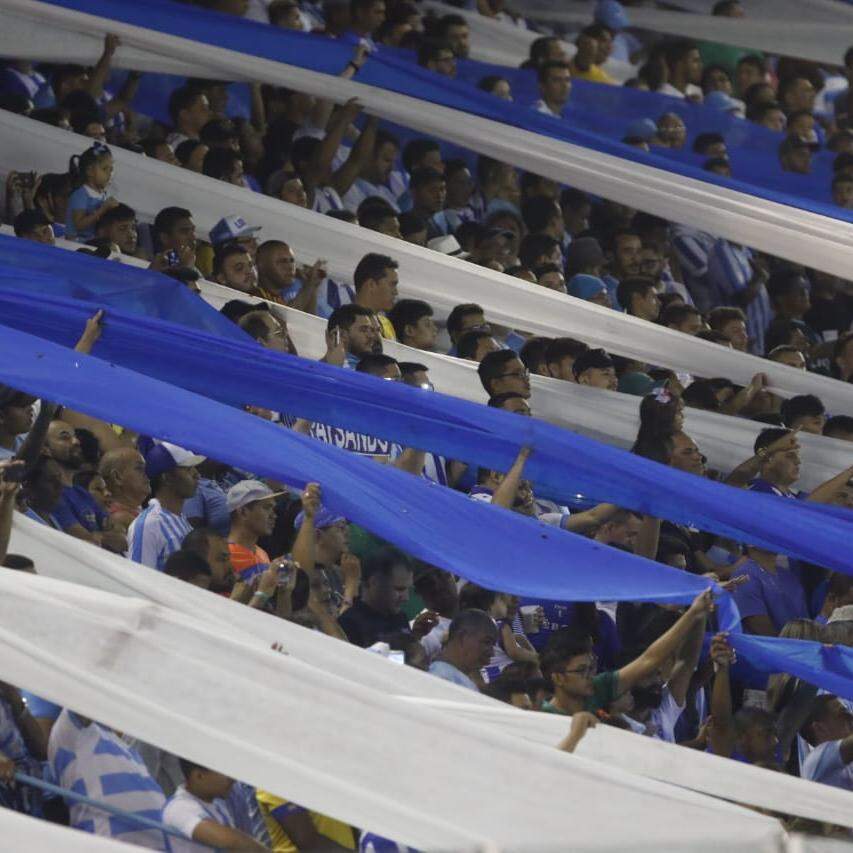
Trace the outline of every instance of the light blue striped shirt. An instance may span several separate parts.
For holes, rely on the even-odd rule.
[[[169,556],[180,548],[183,540],[192,529],[188,520],[182,515],[177,515],[163,508],[157,498],[152,498],[148,505],[133,522],[128,531],[128,553],[131,560],[162,571]]]
[[[719,238],[715,244],[709,256],[708,267],[708,279],[712,291],[716,293],[720,304],[735,305],[737,294],[746,289],[753,275],[752,261],[752,250]],[[745,309],[747,330],[750,342],[749,347],[750,352],[763,356],[765,351],[765,333],[774,315],[766,288],[761,284],[755,297]]]
[[[51,732],[48,749],[48,759],[58,784],[62,787],[125,811],[160,822],[165,800],[162,790],[149,773],[139,754],[120,739],[117,734],[93,721],[88,723],[66,708],[60,715]],[[136,824],[85,804],[69,802],[71,828],[161,851],[169,849],[164,833],[151,829],[143,829]]]

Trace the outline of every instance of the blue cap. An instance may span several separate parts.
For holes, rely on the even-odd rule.
[[[710,108],[722,111],[737,111],[739,106],[732,97],[722,91],[712,91],[705,96],[703,103]]]
[[[630,22],[623,6],[618,0],[598,0],[594,13],[594,21],[614,31],[620,31],[630,26]]]
[[[332,526],[340,522],[346,522],[345,518],[323,507],[321,507],[314,516],[314,525],[315,529],[320,529]],[[298,530],[303,525],[305,518],[304,511],[302,511],[295,517],[294,525]]]
[[[166,442],[155,442],[150,445],[145,453],[146,473],[149,479],[178,467],[195,467],[205,461],[205,457],[194,454],[176,445]]]
[[[588,300],[598,295],[603,292],[607,293],[607,288],[603,280],[598,277],[586,274],[575,274],[569,281],[567,287],[569,295]]]
[[[631,122],[626,129],[625,134],[626,137],[637,137],[650,142],[656,135],[658,131],[656,123],[650,118],[641,118]]]
[[[220,220],[209,233],[210,242],[215,246],[234,240],[253,236],[261,230],[260,226],[254,227],[249,225],[243,217],[235,216],[227,216]]]

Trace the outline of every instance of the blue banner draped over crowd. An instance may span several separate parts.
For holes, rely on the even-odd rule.
[[[590,601],[623,598],[629,600],[687,602],[709,585],[707,580],[616,550],[513,513],[501,511],[419,478],[330,446],[234,408],[93,357],[74,355],[59,345],[4,326],[0,340],[0,380],[31,393],[144,434],[168,440],[238,468],[301,488],[310,480],[321,483],[325,505],[429,563],[452,570],[480,584],[528,596],[562,600]],[[106,321],[105,336],[110,337],[110,320]]]
[[[531,74],[469,61],[460,64],[460,79],[452,80],[415,65],[411,52],[382,47],[358,73],[359,82],[418,98],[596,150],[845,221],[853,221],[853,213],[829,203],[829,154],[819,156],[813,175],[794,175],[782,172],[777,161],[776,147],[781,138],[769,131],[722,117],[710,109],[654,94],[578,81],[565,121],[538,113],[521,103],[506,102],[477,89],[471,82],[495,70],[504,76],[511,74],[524,100],[531,99]],[[288,31],[222,14],[182,6],[168,0],[149,0],[143,5],[120,0],[46,0],[54,5],[80,11],[323,73],[338,74],[351,58],[352,43],[344,39],[335,41],[318,35]],[[731,135],[732,157],[736,178],[726,179],[702,170],[695,156],[686,151],[673,155],[669,150],[655,149],[649,153],[620,143],[629,120],[640,117],[654,118],[671,109],[687,117],[692,136],[699,131],[723,128],[728,121],[739,129]]]
[[[200,300],[178,281],[154,271],[131,268],[119,263],[108,263],[85,252],[70,253],[66,251],[47,250],[40,244],[0,234],[0,280],[4,289],[94,301],[104,308],[117,307],[128,313],[164,319],[225,338],[247,342],[249,337],[218,312],[200,307]]]
[[[237,467],[301,487],[310,479],[321,481],[327,505],[424,560],[456,572],[479,584],[530,597],[568,601],[623,600],[685,603],[707,585],[706,580],[549,527],[535,521],[474,502],[457,493],[299,435],[251,415],[95,358],[77,355],[71,360],[67,348],[5,327],[0,338],[0,380],[102,419],[118,419],[134,430],[163,437]],[[732,643],[757,672],[789,671],[841,696],[853,699],[853,649],[736,634]],[[721,626],[737,632],[737,611],[728,595],[719,598]]]
[[[850,519],[836,508],[792,504],[784,499],[742,491],[688,475],[534,419],[527,419],[440,394],[430,394],[396,383],[377,382],[375,378],[265,350],[256,345],[204,334],[196,321],[189,329],[155,318],[113,310],[95,352],[121,365],[236,407],[252,404],[432,451],[481,466],[507,471],[521,446],[529,445],[536,449],[525,472],[544,493],[555,495],[582,494],[790,554],[848,574],[853,571],[849,561]],[[65,282],[80,261],[85,261],[90,294],[102,287],[117,300],[110,278],[101,282],[100,269],[112,274],[111,264],[70,255],[57,249],[27,243],[26,254],[41,253],[40,270],[55,262],[61,278],[52,292],[47,274],[34,281],[41,293],[33,295],[20,287],[26,276],[11,280],[11,289],[0,275],[0,316],[4,325],[72,346],[86,317],[102,304],[97,298],[77,303],[68,300]],[[13,267],[18,242],[7,238],[0,239],[0,258]],[[137,276],[153,276],[123,266],[130,295]],[[203,301],[195,300],[199,314],[216,314]]]

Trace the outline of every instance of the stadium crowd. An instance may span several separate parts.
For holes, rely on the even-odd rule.
[[[137,258],[198,292],[206,279],[235,291],[222,312],[267,350],[296,355],[285,310],[299,310],[325,319],[325,363],[431,392],[433,384],[416,351],[443,352],[475,363],[490,407],[532,417],[530,374],[642,398],[635,453],[687,473],[794,500],[853,508],[852,466],[807,493],[798,489],[801,432],[853,442],[853,413],[828,410],[814,394],[781,399],[759,372],[746,387],[714,374],[691,376],[611,354],[572,337],[547,338],[499,326],[464,295],[445,319],[426,301],[398,297],[398,264],[391,253],[354,256],[349,280],[331,279],[322,259],[305,259],[299,246],[264,237],[247,212],[227,209],[209,234],[197,234],[192,210],[168,205],[144,222],[121,196],[111,149],[119,147],[417,245],[745,353],[845,382],[853,378],[853,287],[850,283],[481,156],[446,157],[442,141],[413,135],[405,141],[351,101],[341,106],[280,87],[251,85],[251,117],[229,116],[228,82],[193,79],[178,83],[168,97],[169,125],[133,108],[142,74],[113,74],[117,37],[108,36],[100,60],[91,68],[7,61],[0,76],[0,107],[92,138],[91,145],[52,173],[13,172],[7,175],[5,219],[20,239],[51,245],[61,237],[104,259]],[[587,727],[600,723],[853,791],[853,705],[783,672],[760,684],[739,670],[726,634],[717,631],[712,594],[703,592],[691,606],[526,599],[483,587],[406,555],[323,505],[323,483],[309,483],[301,493],[185,449],[0,385],[0,557],[7,569],[33,571],[32,562],[7,550],[15,513],[245,606],[265,611],[531,712],[573,716],[564,748],[572,750]],[[0,691],[0,805],[154,849],[313,850],[395,850],[391,842],[135,740],[11,685]],[[839,69],[715,45],[636,36],[626,29],[621,4],[602,0],[594,20],[577,32],[545,32],[520,61],[538,83],[536,110],[560,117],[571,98],[572,79],[617,86],[605,67],[611,57],[637,66],[627,85],[698,102],[785,135],[777,153],[783,170],[808,174],[816,149],[834,152],[833,202],[853,208],[853,127],[848,125],[848,89],[826,85],[853,72],[853,48]],[[525,475],[526,447],[507,472],[487,470],[364,435],[346,443],[325,425],[253,408],[256,415],[497,506],[716,582],[734,595],[746,633],[853,645],[853,580],[847,575],[610,504],[564,506],[537,497]],[[339,73],[352,79],[382,46],[409,50],[424,69],[451,77],[472,48],[468,22],[456,13],[436,17],[407,0],[197,0],[198,7],[352,42],[352,60]],[[730,471],[709,471],[701,448],[685,430],[685,406],[761,423],[752,456]],[[140,816],[155,816],[181,839],[14,783],[19,770]],[[675,111],[630,126],[623,141],[647,149],[684,147],[690,130]],[[731,175],[724,135],[701,134],[691,143],[709,171]],[[543,29],[497,0],[458,5],[519,28]],[[110,320],[108,310],[90,318],[76,349],[88,354]],[[513,98],[508,80],[489,75],[479,87],[499,98]],[[412,348],[409,362],[382,353],[389,339]],[[723,0],[713,13],[737,17],[744,12],[737,0]],[[110,787],[108,778],[121,773],[127,784]]]

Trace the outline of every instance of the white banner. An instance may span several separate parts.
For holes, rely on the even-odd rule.
[[[144,599],[189,618],[201,620],[218,635],[264,651],[274,642],[281,642],[288,659],[353,684],[355,690],[374,690],[388,702],[393,700],[431,708],[451,718],[465,718],[485,732],[484,721],[505,740],[507,734],[545,745],[556,744],[565,732],[566,719],[550,715],[522,712],[408,667],[399,667],[376,655],[230,601],[135,564],[16,514],[10,551],[31,557],[41,575],[120,595]],[[853,827],[853,798],[848,792],[798,779],[601,725],[584,737],[577,754],[605,765],[747,805]],[[529,782],[536,774],[524,774]]]
[[[170,35],[77,12],[33,0],[2,0],[3,9],[30,16],[39,30],[58,25],[74,33],[101,36],[111,31],[121,37],[123,44],[196,65],[227,79],[248,79],[280,85],[339,102],[357,96],[370,113],[576,187],[677,222],[715,234],[808,266],[846,277],[853,262],[853,227],[848,223],[717,186],[543,136],[435,104],[424,110],[423,101],[366,85]],[[63,62],[71,35],[51,36],[55,61]]]
[[[120,149],[114,149],[115,171],[112,193],[138,211],[139,217],[150,222],[159,210],[171,204],[191,209],[200,234],[206,234],[224,215],[237,214],[263,229],[260,239],[282,239],[294,247],[302,260],[328,259],[330,274],[340,281],[348,281],[360,257],[371,251],[390,255],[400,262],[400,295],[427,300],[442,319],[460,302],[476,302],[483,306],[490,322],[546,336],[572,336],[608,351],[697,376],[723,376],[745,386],[757,372],[768,374],[772,389],[784,397],[807,393],[817,394],[834,414],[853,413],[853,385],[744,354],[453,258],[291,205],[251,191]],[[83,152],[91,140],[0,110],[0,162],[5,170],[62,171],[71,155]],[[786,207],[793,220],[797,213]],[[853,243],[849,261],[853,267]]]
[[[194,617],[155,604],[9,570],[0,575],[0,677],[126,733],[315,810],[420,849],[468,850],[487,845],[507,850],[559,850],[569,837],[578,848],[655,850],[679,845],[695,851],[776,851],[785,835],[777,821],[726,803],[599,765],[548,746],[505,737],[492,728],[393,698],[305,665],[290,656],[247,644]],[[526,785],[507,784],[507,767],[524,767]]]
[[[530,401],[534,416],[593,439],[627,449],[633,445],[639,426],[639,398],[631,395],[606,391],[559,380],[532,375],[532,396]],[[687,433],[695,439],[708,460],[709,467],[727,474],[752,456],[755,439],[764,426],[755,421],[688,408],[685,413]],[[475,402],[486,403],[488,398],[479,380],[475,363],[441,354],[422,351],[391,341],[383,341],[383,351],[400,361],[423,363],[427,367],[437,391]],[[801,433],[800,440],[803,447],[800,486],[808,491],[826,481],[849,465],[852,448],[849,442]],[[274,309],[286,318],[288,329],[300,355],[317,361],[324,356],[326,321],[314,315],[276,305]],[[203,279],[200,283],[202,298],[218,310],[231,299],[242,298],[243,294]],[[148,263],[123,255],[122,262],[142,269]],[[72,251],[78,249],[80,244],[58,239],[57,247]],[[0,233],[13,234],[10,226],[0,226]]]
[[[743,3],[747,16],[743,18],[688,13],[664,9],[640,7],[626,7],[625,11],[631,27],[661,34],[721,43],[777,55],[796,57],[835,66],[843,66],[843,57],[853,38],[853,16],[845,3],[822,4],[810,3],[806,0],[794,0],[794,4],[780,0],[772,0],[772,5]],[[540,0],[527,0],[520,5],[523,13],[533,20],[582,28],[593,21],[594,3],[568,5]],[[703,0],[694,5],[694,11],[708,13],[712,4],[711,0]]]

